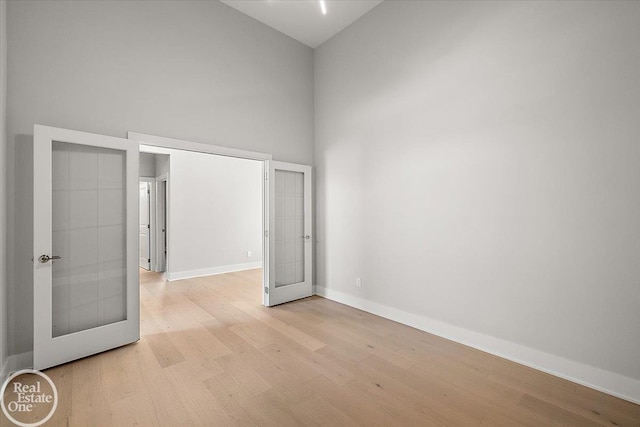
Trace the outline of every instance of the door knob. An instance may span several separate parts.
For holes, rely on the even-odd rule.
[[[46,263],[50,261],[51,260],[58,260],[62,259],[61,256],[56,256],[42,255],[38,258],[41,263]]]

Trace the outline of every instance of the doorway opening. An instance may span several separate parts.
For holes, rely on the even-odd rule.
[[[273,161],[271,155],[267,154],[130,132],[128,138],[138,143],[141,153],[169,154],[170,159],[174,156],[195,155],[194,160],[204,154],[211,158],[226,159],[247,163],[260,164],[262,168],[260,178],[262,195],[261,222],[260,234],[262,241],[261,249],[262,283],[262,301],[264,306],[273,306],[313,295],[312,272],[313,242],[312,235],[312,175],[310,166],[283,162]],[[174,228],[179,224],[188,223],[195,229],[209,223],[209,218],[201,218],[200,222],[186,214],[177,219],[172,206],[180,206],[175,201],[183,192],[176,192],[175,171],[170,160],[171,177],[167,184],[167,203],[166,220],[168,229],[167,238],[167,257],[165,276],[169,280],[210,275],[246,269],[245,263],[225,265],[223,269],[216,267],[198,268],[184,272],[174,266],[182,264],[175,249],[181,246],[174,241],[174,236],[181,236]],[[217,182],[206,173],[200,177],[203,182]],[[229,175],[218,176],[220,182],[233,182]],[[252,258],[254,250],[245,249],[246,258]],[[191,251],[195,258],[203,254],[196,251]],[[189,173],[197,173],[197,168],[189,168]],[[190,210],[191,214],[201,212],[198,208]],[[204,240],[199,236],[191,241]],[[208,194],[209,187],[200,194]],[[215,237],[203,241],[216,241]],[[236,189],[235,194],[244,194]]]
[[[164,273],[165,280],[172,281],[263,268],[263,204],[262,161],[204,153],[174,148],[144,146],[140,147],[140,268],[146,271]]]
[[[140,268],[148,271],[162,273],[166,271],[166,237],[167,229],[166,218],[167,184],[169,173],[169,155],[140,152],[139,159],[139,213],[140,221],[139,236]]]

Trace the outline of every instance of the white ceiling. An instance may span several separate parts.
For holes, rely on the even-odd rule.
[[[318,46],[352,23],[383,1],[381,0],[325,0],[327,13],[323,16],[319,0],[220,0],[220,1],[285,34],[313,48]]]

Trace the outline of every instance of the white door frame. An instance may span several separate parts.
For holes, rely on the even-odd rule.
[[[269,288],[269,241],[268,237],[269,233],[269,191],[267,179],[272,155],[270,154],[237,149],[226,147],[188,141],[133,132],[128,132],[127,136],[129,140],[137,141],[140,146],[148,146],[173,149],[240,158],[251,160],[260,160],[263,164],[263,237],[263,256],[262,260],[263,270],[263,304],[268,306],[268,295],[265,290]],[[169,212],[167,212],[167,222],[169,217]],[[168,241],[167,246],[170,246]]]

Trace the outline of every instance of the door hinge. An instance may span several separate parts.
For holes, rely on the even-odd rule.
[[[269,288],[265,286],[264,289],[265,294],[269,294]]]
[[[150,229],[150,224],[149,225],[148,223],[147,228]]]
[[[268,180],[269,176],[269,172],[265,172],[265,180]]]
[[[147,194],[150,195],[150,191],[151,190],[147,189]]]
[[[151,260],[149,258],[148,260],[149,264]]]
[[[265,238],[268,238],[269,237],[269,233],[268,230],[265,230],[264,234]]]

